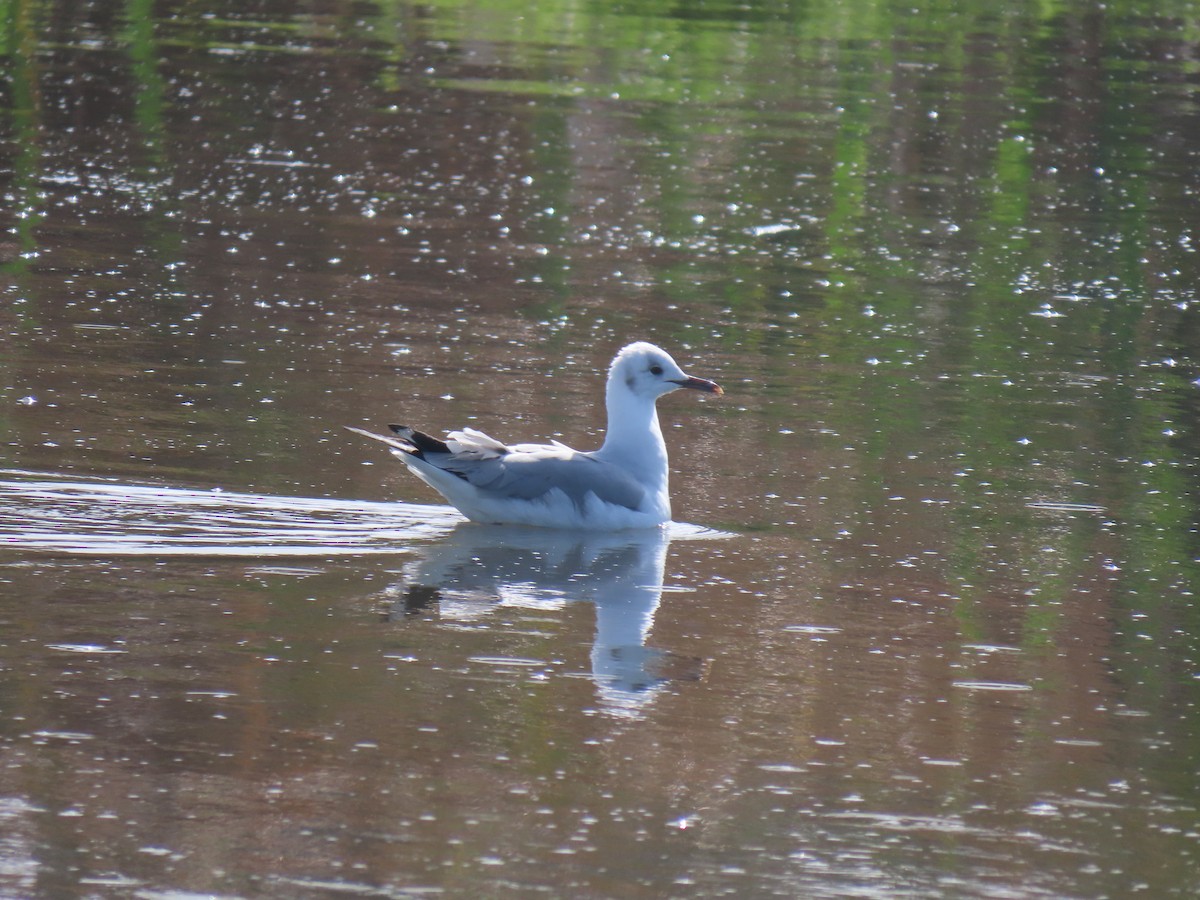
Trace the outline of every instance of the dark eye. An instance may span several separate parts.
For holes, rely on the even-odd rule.
[[[657,376],[661,376],[663,373],[663,368],[659,365],[656,364],[651,366],[649,370],[652,375]]]

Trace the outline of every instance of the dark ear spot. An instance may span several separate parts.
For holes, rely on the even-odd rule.
[[[634,387],[635,383],[635,379],[633,375],[629,375],[625,379],[625,383],[631,391]]]

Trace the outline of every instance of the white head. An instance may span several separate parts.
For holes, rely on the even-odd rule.
[[[688,376],[667,352],[648,342],[636,342],[625,347],[616,355],[609,370],[608,383],[609,391],[625,389],[633,396],[650,400],[652,404],[657,398],[680,388],[693,389],[722,395],[722,390],[715,382]]]

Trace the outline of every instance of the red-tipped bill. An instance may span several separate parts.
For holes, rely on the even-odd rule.
[[[696,377],[689,376],[686,380],[677,381],[676,383],[685,388],[698,390],[718,395],[722,395],[724,392],[720,386],[712,381]]]

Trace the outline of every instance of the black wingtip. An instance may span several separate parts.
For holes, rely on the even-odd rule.
[[[448,454],[452,452],[445,442],[408,426],[393,424],[387,426],[398,436],[415,447],[418,455],[429,452]]]

